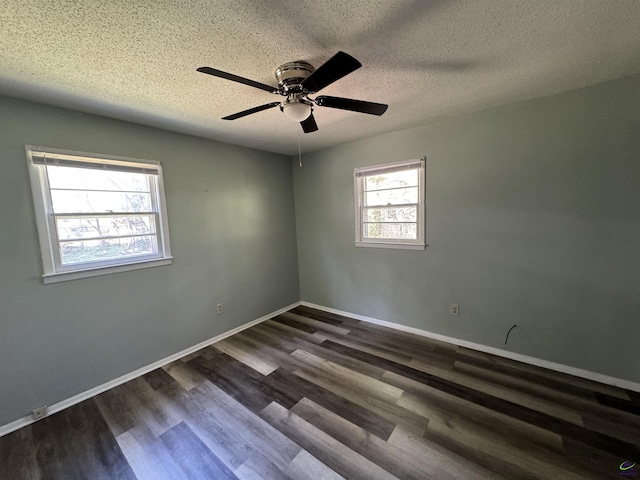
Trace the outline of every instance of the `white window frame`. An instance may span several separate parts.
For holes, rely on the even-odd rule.
[[[354,196],[355,218],[355,246],[360,247],[386,248],[420,250],[424,250],[426,246],[425,241],[425,173],[426,161],[424,157],[419,159],[413,159],[355,168],[354,173]],[[417,216],[417,240],[397,239],[374,239],[363,237],[364,207],[364,180],[366,176],[378,175],[387,172],[389,173],[406,169],[418,169],[418,193]]]
[[[25,145],[26,154],[43,265],[43,280],[45,284],[153,267],[172,264],[172,259],[170,245],[167,212],[161,162],[155,161],[58,149],[38,146]],[[47,162],[51,165],[76,162],[96,164],[96,170],[110,166],[133,169],[154,174],[150,176],[152,204],[154,208],[159,253],[151,255],[142,255],[124,258],[62,266],[59,249],[59,244],[46,168]],[[42,158],[46,158],[46,163],[42,163]]]

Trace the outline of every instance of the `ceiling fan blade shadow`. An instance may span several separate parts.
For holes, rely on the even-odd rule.
[[[255,113],[275,107],[281,104],[279,102],[274,102],[256,107],[243,111],[221,118],[224,120],[234,120]]]
[[[339,109],[352,111],[380,116],[386,112],[388,105],[384,104],[345,98],[329,96],[318,96],[314,101],[319,106]]]
[[[401,55],[394,55],[393,58],[375,59],[370,63],[372,67],[389,71],[395,71],[405,73],[448,74],[454,74],[460,72],[480,71],[495,68],[499,68],[499,63],[486,58],[481,59],[445,60],[431,60],[427,58],[418,60],[405,58]]]
[[[301,122],[300,123],[305,134],[306,133],[310,133],[319,130],[312,112],[309,117]]]
[[[406,31],[414,26],[423,24],[428,15],[432,14],[437,14],[437,10],[448,5],[447,0],[411,0],[398,3],[398,6],[384,15],[379,17],[375,23],[367,25],[367,28],[360,31],[343,40],[343,45],[365,45],[378,42],[386,35],[395,35]]]
[[[459,72],[477,69],[481,65],[476,61],[457,61],[453,60],[431,61],[426,60],[415,62],[415,68],[424,71],[429,71],[446,73]]]
[[[239,76],[226,72],[209,67],[201,67],[196,70],[199,72],[207,74],[232,81],[250,86],[266,91],[270,93],[279,93],[278,89],[274,87],[258,82]]]
[[[311,93],[317,92],[336,81],[358,69],[362,66],[360,62],[345,52],[340,51],[317,69],[301,83],[303,89]]]

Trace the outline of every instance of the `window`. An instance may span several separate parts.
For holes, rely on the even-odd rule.
[[[358,168],[354,169],[356,232],[356,246],[391,248],[425,249],[424,230],[425,206],[424,193],[424,182],[425,160],[420,158],[412,160]]]
[[[104,156],[39,147],[26,146],[27,156],[44,270],[44,282],[48,283],[135,269],[170,264],[171,258],[161,167],[160,162]]]

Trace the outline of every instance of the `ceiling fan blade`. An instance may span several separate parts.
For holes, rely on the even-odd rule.
[[[309,133],[314,132],[318,130],[318,127],[314,118],[313,113],[311,113],[309,117],[301,122],[300,123],[304,132],[305,133]]]
[[[380,116],[386,112],[389,105],[377,103],[358,100],[338,97],[326,96],[317,96],[314,101],[319,106],[341,109]]]
[[[307,92],[312,93],[318,92],[327,86],[341,78],[349,74],[362,66],[360,62],[346,53],[340,51],[322,65],[303,81],[301,85]]]
[[[267,104],[256,107],[243,111],[221,118],[224,120],[233,120],[255,113],[272,108],[276,106],[280,105],[280,102],[274,102]]]
[[[225,79],[233,81],[257,88],[272,93],[279,93],[278,89],[274,87],[239,76],[226,72],[208,67],[200,67],[196,71]]]

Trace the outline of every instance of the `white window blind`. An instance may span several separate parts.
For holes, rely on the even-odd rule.
[[[149,175],[158,175],[159,168],[157,163],[143,163],[131,161],[122,161],[104,158],[91,157],[78,155],[73,155],[40,151],[32,151],[31,154],[32,161],[34,165],[47,165],[53,167],[57,166],[75,168],[82,168],[105,171],[114,171],[128,173],[137,173]]]

